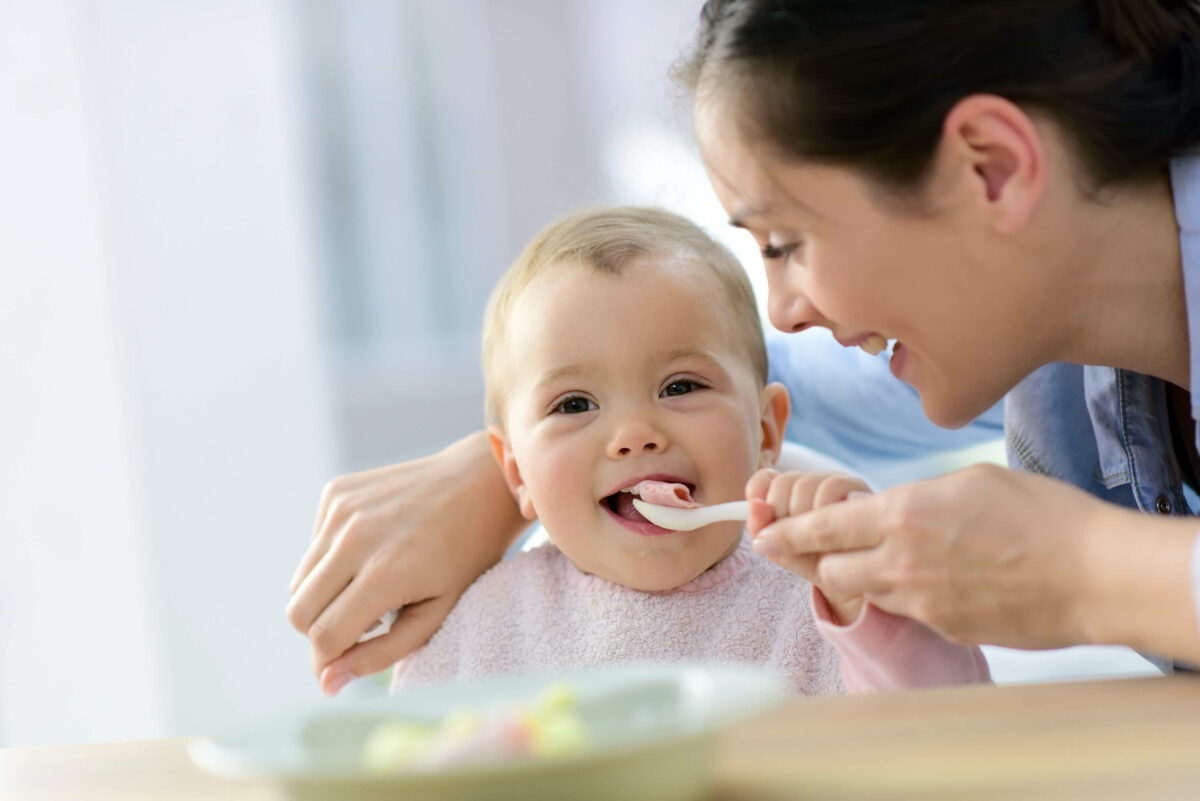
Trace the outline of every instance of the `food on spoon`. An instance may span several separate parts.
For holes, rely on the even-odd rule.
[[[624,490],[640,497],[643,501],[657,505],[678,508],[696,508],[700,506],[692,497],[691,491],[685,484],[650,480],[645,480],[628,489]]]
[[[458,764],[481,763],[523,758],[560,756],[584,751],[588,742],[586,730],[578,712],[574,693],[568,685],[551,685],[525,707],[513,702],[497,703],[481,710],[461,709],[451,711],[439,724],[429,724],[402,720],[384,721],[373,728],[363,744],[363,765],[371,773],[393,773],[411,769],[426,769]]]

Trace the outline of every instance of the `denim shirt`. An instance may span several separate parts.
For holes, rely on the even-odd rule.
[[[1200,509],[1195,494],[1185,488],[1169,430],[1165,381],[1161,379],[1119,368],[1053,363],[1034,371],[1008,394],[1005,401],[1005,433],[1010,466],[1063,479],[1107,501],[1154,514],[1191,515]],[[1200,384],[1200,156],[1173,160],[1170,172],[1181,245],[1181,255],[1189,333],[1192,417],[1197,418]],[[1193,559],[1193,594],[1200,579],[1200,551]]]

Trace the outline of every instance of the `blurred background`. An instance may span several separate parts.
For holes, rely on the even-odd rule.
[[[212,733],[320,694],[309,668],[307,643],[283,619],[291,573],[307,545],[320,488],[330,477],[429,452],[478,427],[483,403],[477,353],[480,315],[491,285],[530,236],[552,218],[585,206],[615,202],[659,204],[689,216],[732,245],[762,288],[752,241],[728,228],[693,150],[686,98],[667,79],[668,68],[693,33],[698,0],[174,0],[0,0],[0,747]]]

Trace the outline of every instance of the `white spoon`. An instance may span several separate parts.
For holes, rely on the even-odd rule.
[[[382,617],[373,623],[356,642],[362,643],[383,635],[389,633],[401,610],[395,609],[384,613]]]
[[[635,498],[633,502],[634,507],[649,521],[662,528],[679,531],[693,530],[719,521],[747,521],[749,513],[749,501],[738,501],[691,508],[680,508],[657,505]]]

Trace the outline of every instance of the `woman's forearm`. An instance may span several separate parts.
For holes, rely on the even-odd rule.
[[[1195,518],[1159,518],[1123,509],[1105,518],[1082,542],[1083,553],[1076,615],[1087,642],[1099,644],[1121,644],[1164,657],[1200,663],[1200,634],[1193,591],[1190,559],[1200,524]]]

